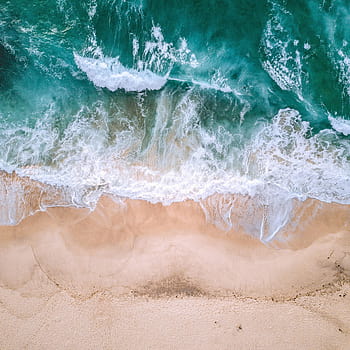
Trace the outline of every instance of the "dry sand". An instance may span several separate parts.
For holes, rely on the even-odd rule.
[[[286,349],[350,349],[350,207],[308,201],[298,215],[303,219],[293,232],[286,230],[272,248],[238,230],[225,232],[206,222],[205,215],[198,204],[190,201],[165,206],[134,200],[121,205],[104,196],[93,213],[86,209],[52,208],[28,217],[17,226],[0,226],[0,349]]]

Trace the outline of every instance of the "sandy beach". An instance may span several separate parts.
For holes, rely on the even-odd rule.
[[[187,201],[166,206],[135,200],[129,200],[118,203],[107,197],[102,197],[95,210],[71,208],[51,208],[28,217],[16,226],[0,226],[0,349],[7,349],[207,349],[348,349],[350,342],[350,253],[349,206],[305,202],[304,219],[290,236],[287,231],[270,245],[265,245],[257,239],[237,230],[223,231],[206,221],[205,214],[198,203]]]

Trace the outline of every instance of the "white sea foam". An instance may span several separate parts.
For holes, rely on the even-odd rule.
[[[266,58],[262,63],[264,69],[282,90],[289,90],[294,92],[301,96],[302,80],[302,65],[300,52],[297,48],[299,41],[294,39],[288,28],[282,27],[283,20],[290,18],[292,14],[286,10],[283,6],[273,3],[271,15],[273,16],[268,20],[261,39],[262,48]]]
[[[103,105],[97,103],[92,110],[83,107],[66,130],[63,139],[58,140],[52,127],[52,138],[48,137],[49,128],[38,127],[23,134],[18,130],[1,134],[1,149],[31,146],[26,152],[19,152],[29,160],[22,159],[18,167],[12,162],[12,170],[16,170],[19,174],[64,189],[70,196],[71,205],[94,207],[100,195],[106,193],[118,197],[147,200],[154,203],[159,202],[164,204],[191,199],[200,202],[209,219],[224,230],[241,225],[248,232],[265,241],[272,239],[287,223],[293,213],[295,199],[303,200],[309,197],[323,201],[350,204],[350,165],[346,160],[350,152],[350,146],[337,138],[337,134],[331,130],[309,137],[310,125],[303,121],[297,111],[289,109],[281,110],[271,122],[259,127],[254,136],[244,144],[232,147],[234,136],[222,128],[214,132],[201,127],[199,115],[200,102],[190,89],[174,106],[173,96],[164,89],[158,97],[154,125],[145,146],[144,141],[145,133],[136,122],[132,121],[126,111],[124,124],[122,111],[115,111],[114,120],[119,120],[123,128],[113,131],[108,123],[110,116]],[[255,198],[243,212],[235,204],[234,193]],[[30,167],[24,165],[41,162],[31,154],[51,155],[54,163]],[[6,164],[6,159],[2,159],[2,169]],[[15,142],[15,135],[22,139]],[[43,137],[38,136],[42,130]],[[141,97],[140,104],[144,108]],[[140,108],[141,113],[147,113]]]
[[[149,40],[142,41],[135,35],[132,36],[132,52],[133,62],[132,67],[126,67],[119,61],[119,57],[108,57],[104,56],[101,49],[97,44],[96,35],[93,30],[88,39],[90,45],[82,51],[82,55],[74,52],[74,58],[77,65],[96,86],[106,88],[112,91],[123,89],[129,91],[160,90],[165,84],[175,63],[176,64],[196,68],[199,64],[195,56],[189,48],[185,38],[180,38],[178,48],[172,43],[166,42],[160,26],[152,26]],[[218,78],[211,84],[223,89],[227,89],[226,85]]]
[[[159,90],[164,86],[167,80],[167,77],[158,75],[147,69],[140,71],[133,69],[129,69],[125,67],[119,62],[118,58],[102,57],[97,59],[93,58],[83,57],[75,53],[74,58],[76,63],[81,70],[85,72],[88,77],[96,86],[106,88],[112,91],[116,91],[118,89],[123,89],[127,91]]]
[[[305,197],[317,198],[322,201],[329,202],[333,201],[350,205],[350,165],[347,158],[350,153],[350,146],[348,142],[339,140],[335,132],[331,130],[325,130],[309,138],[310,126],[308,122],[303,121],[297,111],[290,109],[280,110],[271,125],[263,129],[254,139],[250,146],[249,154],[254,157],[253,167],[258,167],[259,176],[265,183],[271,182],[292,193]]]
[[[335,118],[331,116],[328,116],[328,118],[331,124],[333,129],[346,136],[350,135],[350,120],[348,120],[341,118]]]
[[[172,43],[165,42],[165,40],[160,26],[153,26],[151,30],[151,39],[145,42],[144,48],[140,59],[137,66],[149,69],[156,72],[165,72],[169,73],[175,63],[178,63],[182,65],[188,65],[193,68],[196,68],[199,64],[196,57],[189,48],[185,38],[180,38],[180,44],[178,48]]]
[[[343,83],[345,87],[345,91],[346,91],[348,96],[350,96],[350,53],[346,53],[347,50],[349,52],[343,42],[343,46],[341,50],[340,48],[337,53],[338,55],[337,59],[335,61],[336,66],[338,66],[340,73],[340,79]]]

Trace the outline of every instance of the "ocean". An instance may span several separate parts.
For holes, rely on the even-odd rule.
[[[128,198],[167,205],[188,200],[199,202],[207,218],[224,232],[235,227],[243,227],[245,232],[265,242],[273,241],[288,225],[298,225],[295,213],[310,199],[322,203],[350,204],[350,7],[349,0],[169,0],[164,2],[152,0],[0,0],[0,188],[0,225],[15,225],[33,212],[55,206],[84,207],[93,209],[101,196],[109,196],[122,205]],[[38,203],[33,207],[33,195]]]

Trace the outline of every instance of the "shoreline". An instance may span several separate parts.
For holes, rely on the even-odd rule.
[[[223,231],[213,224],[209,224],[199,202],[187,201],[164,206],[139,200],[127,200],[123,203],[117,203],[105,195],[99,201],[95,210],[67,207],[54,207],[27,217],[16,226],[0,226],[0,327],[3,333],[0,342],[1,349],[29,348],[64,349],[76,348],[133,349],[151,348],[228,349],[233,345],[243,349],[262,348],[287,349],[316,347],[322,349],[345,349],[350,340],[350,317],[347,311],[350,306],[350,231],[347,219],[350,207],[311,200],[295,213],[301,218],[293,232],[286,230],[268,245],[238,229]],[[14,330],[21,336],[15,337]]]
[[[102,197],[95,210],[71,208],[51,208],[28,217],[16,226],[0,226],[0,265],[14,271],[1,274],[1,284],[17,288],[29,281],[33,272],[38,268],[59,286],[73,294],[87,295],[100,290],[110,290],[116,295],[123,295],[126,291],[145,287],[149,283],[173,278],[187,281],[209,295],[223,296],[230,294],[251,297],[263,296],[289,298],[318,290],[343,278],[350,278],[350,231],[345,220],[349,207],[330,206],[321,208],[296,234],[282,236],[269,246],[241,231],[222,231],[208,222],[198,203],[190,201],[165,206],[137,200],[129,200],[123,205],[115,203],[111,198]],[[21,274],[22,265],[26,267]]]
[[[25,176],[20,176],[16,172],[8,173],[0,170],[0,194],[3,200],[0,204],[0,226],[14,226],[18,225],[27,218],[42,212],[46,212],[51,209],[86,210],[90,213],[95,211],[100,203],[111,200],[122,209],[127,207],[129,203],[144,203],[150,207],[178,208],[188,203],[195,208],[199,207],[205,216],[205,223],[201,217],[202,225],[201,230],[207,231],[205,226],[216,226],[215,230],[217,235],[243,233],[255,237],[272,246],[293,248],[294,243],[300,249],[297,237],[308,241],[308,244],[322,235],[342,230],[350,230],[350,204],[344,204],[333,202],[325,202],[312,198],[301,200],[294,198],[290,204],[292,208],[286,217],[282,215],[286,221],[279,227],[271,240],[265,240],[265,230],[269,231],[270,220],[274,221],[280,212],[275,208],[277,212],[274,216],[269,216],[269,205],[261,202],[259,198],[240,194],[221,194],[217,193],[200,200],[187,199],[183,201],[177,201],[167,204],[160,202],[150,202],[144,199],[136,199],[117,196],[107,193],[102,193],[96,200],[96,204],[88,207],[75,203],[70,193],[66,193],[65,188],[43,183]],[[316,223],[318,227],[318,232],[311,227]],[[254,227],[255,231],[249,231],[249,226]],[[252,216],[257,216],[258,220],[251,220]],[[260,234],[256,229],[260,227]]]

